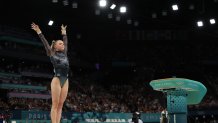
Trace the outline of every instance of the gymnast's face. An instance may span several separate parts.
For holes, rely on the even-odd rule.
[[[55,43],[54,47],[56,51],[64,51],[65,46],[64,48],[64,42],[61,40],[57,40]]]

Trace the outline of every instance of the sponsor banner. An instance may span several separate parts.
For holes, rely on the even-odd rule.
[[[62,119],[67,119],[72,121],[73,122],[80,122],[78,123],[87,122],[94,123],[98,122],[111,123],[127,123],[132,117],[132,113],[105,113],[87,112],[82,113],[76,112],[64,112],[62,115]],[[29,120],[50,120],[50,112],[38,111],[22,111],[21,114],[21,119],[24,120],[24,119]],[[141,120],[144,122],[159,122],[160,117],[160,113],[142,113],[141,116]]]

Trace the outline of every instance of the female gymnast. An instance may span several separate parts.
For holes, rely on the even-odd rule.
[[[68,88],[69,84],[68,79],[69,63],[67,55],[67,45],[68,41],[66,33],[66,27],[68,26],[64,26],[62,23],[61,29],[61,33],[63,37],[63,40],[58,40],[52,41],[52,43],[50,47],[48,43],[48,42],[45,38],[40,29],[38,25],[34,23],[32,23],[31,26],[33,30],[37,33],[43,44],[45,48],[47,54],[50,58],[52,65],[53,63],[54,71],[54,76],[51,82],[51,93],[52,101],[51,114],[51,119],[52,123],[60,123],[62,111],[62,108],[67,96],[68,92]]]

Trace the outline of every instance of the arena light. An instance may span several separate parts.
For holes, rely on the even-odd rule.
[[[179,9],[177,4],[173,4],[175,5],[172,5],[172,9],[175,11],[177,11]]]
[[[52,3],[57,3],[59,1],[57,0],[52,0]]]
[[[134,25],[136,28],[139,24],[139,22],[137,21],[136,22],[135,20]]]
[[[115,20],[119,22],[121,19],[121,17],[120,16],[116,16]]]
[[[63,0],[63,4],[64,6],[68,6],[69,5],[69,1],[67,0]]]
[[[115,9],[116,5],[114,4],[113,3],[110,7],[110,9]]]
[[[49,26],[52,26],[54,22],[55,21],[50,20],[48,23]]]
[[[151,15],[153,19],[157,18],[157,14],[156,13],[152,13],[152,15]]]
[[[99,6],[102,7],[106,7],[107,3],[107,1],[105,0],[100,0],[99,2]]]
[[[216,23],[215,19],[210,19],[210,24],[215,24]]]
[[[192,10],[196,9],[195,8],[195,7],[192,3],[190,6],[189,4],[189,9]]]
[[[109,13],[111,14],[108,14],[108,18],[111,19],[113,18],[113,14]]]
[[[120,13],[126,13],[127,9],[125,6],[121,6],[120,9]]]
[[[162,11],[162,16],[167,16],[167,11],[163,10],[165,11]]]
[[[203,25],[203,21],[197,21],[197,26],[199,27],[203,27],[204,23]]]
[[[78,3],[77,2],[73,2],[72,4],[72,8],[78,8]]]
[[[127,22],[127,24],[132,24],[132,20],[130,19],[128,19]]]
[[[98,10],[95,10],[95,15],[100,15],[101,11],[100,13],[100,10],[96,9]]]

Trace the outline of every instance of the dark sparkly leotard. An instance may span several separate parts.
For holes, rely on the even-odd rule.
[[[67,42],[68,44],[67,36],[65,35],[63,35],[63,40],[65,48],[64,51],[52,51],[52,50],[47,41],[42,33],[40,34],[39,35],[39,36],[44,45],[45,48],[48,56],[50,56],[51,63],[53,64],[54,70],[55,75],[54,76],[59,78],[61,86],[62,88],[64,84],[68,78],[69,67],[69,63],[67,55]]]

